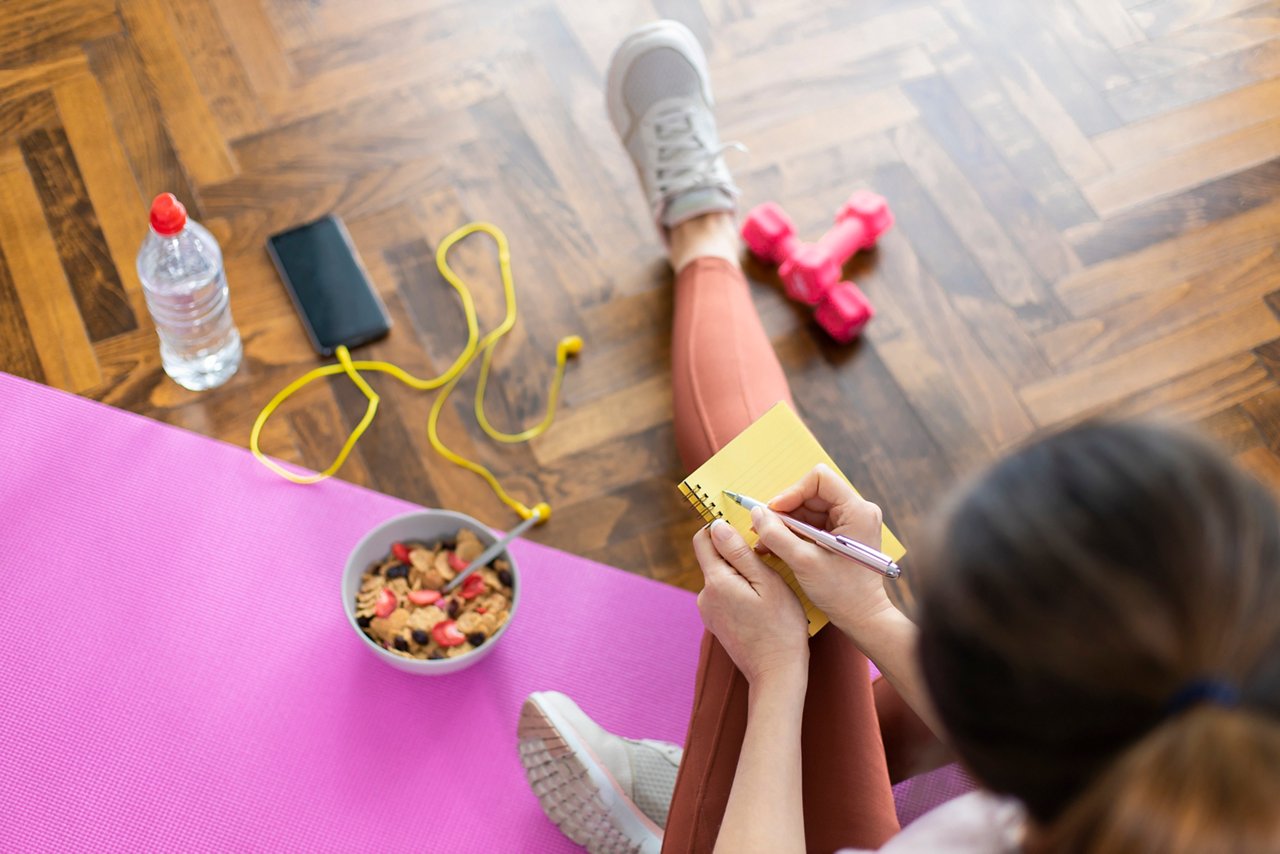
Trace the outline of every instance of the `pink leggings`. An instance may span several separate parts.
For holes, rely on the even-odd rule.
[[[870,683],[867,658],[838,630],[830,625],[811,640],[810,676],[803,719],[802,754],[806,839],[809,850],[829,852],[841,847],[877,848],[899,830],[892,793],[890,759],[912,752],[896,749],[901,743],[917,741],[927,730],[885,682]],[[685,470],[693,470],[776,402],[791,399],[788,383],[752,302],[744,275],[735,264],[717,258],[698,258],[677,276],[673,341],[674,429]],[[714,846],[731,787],[746,726],[747,684],[719,642],[704,632],[689,730],[664,837],[663,852],[710,852]]]

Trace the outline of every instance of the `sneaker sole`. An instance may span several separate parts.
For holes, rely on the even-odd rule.
[[[638,55],[654,47],[653,40],[655,36],[663,35],[658,44],[674,48],[691,60],[702,82],[702,93],[709,107],[714,107],[714,100],[710,90],[709,73],[705,52],[695,36],[687,27],[674,21],[662,20],[642,26],[628,35],[615,51],[609,62],[606,80],[606,106],[613,126],[619,137],[625,139],[632,129],[627,126],[625,134],[623,128],[628,119],[627,111],[622,102],[621,88],[625,72]]]
[[[544,812],[568,837],[594,854],[659,854],[663,831],[637,808],[574,730],[551,706],[542,704],[535,692],[522,705],[518,729],[520,759],[530,784]]]

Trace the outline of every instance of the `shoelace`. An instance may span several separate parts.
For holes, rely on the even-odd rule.
[[[746,151],[746,147],[737,141],[725,142],[715,148],[708,148],[698,134],[694,122],[695,109],[691,107],[672,107],[654,118],[654,132],[658,142],[658,165],[655,169],[655,201],[696,188],[716,183],[714,172],[717,161],[729,150]],[[723,183],[728,192],[736,194],[739,189],[726,179]]]

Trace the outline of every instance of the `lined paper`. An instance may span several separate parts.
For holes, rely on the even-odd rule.
[[[726,489],[766,502],[801,479],[816,465],[823,462],[847,481],[846,477],[787,403],[779,402],[679,484],[679,490],[708,522],[720,516],[736,528],[753,547],[759,538],[751,528],[750,512],[722,494]],[[790,567],[775,555],[763,556],[764,562],[776,571],[799,597],[808,619],[810,636],[829,623],[828,617],[808,600]],[[887,526],[882,526],[882,550],[897,562],[906,553],[905,548]]]

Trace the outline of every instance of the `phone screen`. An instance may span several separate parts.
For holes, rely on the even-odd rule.
[[[321,355],[328,356],[340,345],[351,347],[383,337],[390,329],[389,318],[358,258],[345,228],[339,218],[328,216],[318,221],[269,237],[268,249],[303,320],[314,347]]]

